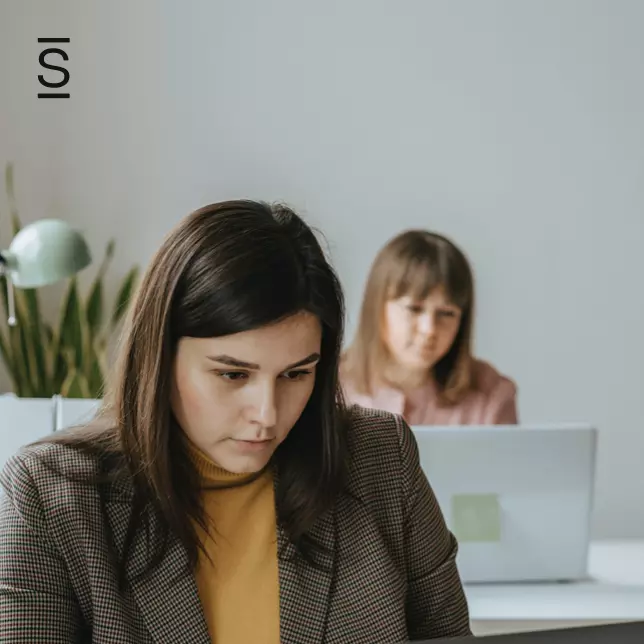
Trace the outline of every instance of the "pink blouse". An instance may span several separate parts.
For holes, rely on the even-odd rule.
[[[380,409],[402,415],[409,425],[467,425],[518,424],[517,400],[517,388],[514,382],[497,371],[487,362],[476,360],[474,366],[474,386],[458,404],[449,407],[439,406],[437,402],[435,385],[431,383],[405,396],[402,391],[389,387],[383,387],[374,392],[372,396],[361,394],[352,389],[351,383],[343,381],[342,386],[348,403],[370,408]]]

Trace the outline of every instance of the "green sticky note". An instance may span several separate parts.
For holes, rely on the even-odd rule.
[[[460,494],[452,496],[451,502],[452,518],[452,530],[459,542],[497,542],[501,540],[501,516],[498,495],[494,494]]]

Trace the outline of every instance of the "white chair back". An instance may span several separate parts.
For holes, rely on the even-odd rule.
[[[54,429],[54,420],[55,404],[51,398],[20,398],[12,394],[1,394],[0,399],[0,469],[4,466],[7,460],[22,447],[51,433]]]
[[[72,399],[55,396],[55,423],[54,427],[56,431],[75,425],[85,423],[91,420],[99,409],[102,401],[95,399]]]

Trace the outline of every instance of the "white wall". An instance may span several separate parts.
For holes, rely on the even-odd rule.
[[[423,226],[445,232],[460,242],[474,262],[479,287],[478,352],[519,381],[523,420],[591,420],[601,428],[595,534],[644,537],[643,423],[644,297],[642,290],[644,227],[644,38],[644,4],[635,0],[486,0],[347,0],[322,3],[302,0],[185,0],[85,2],[23,0],[2,6],[3,99],[0,103],[0,156],[17,160],[21,199],[31,218],[53,211],[84,227],[97,249],[108,235],[118,235],[120,265],[114,279],[134,261],[146,262],[161,237],[185,212],[208,201],[237,196],[287,200],[324,230],[348,295],[351,330],[369,262],[386,239],[406,226]],[[72,100],[50,105],[36,100],[36,37],[56,26],[72,35]]]

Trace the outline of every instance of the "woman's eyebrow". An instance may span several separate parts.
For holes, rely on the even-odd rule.
[[[261,368],[259,364],[247,362],[225,354],[220,354],[222,355],[206,356],[209,360],[230,366],[254,370],[258,370]],[[309,356],[286,367],[285,370],[289,370],[298,367],[310,364],[319,360],[321,355],[318,353],[312,353]]]

